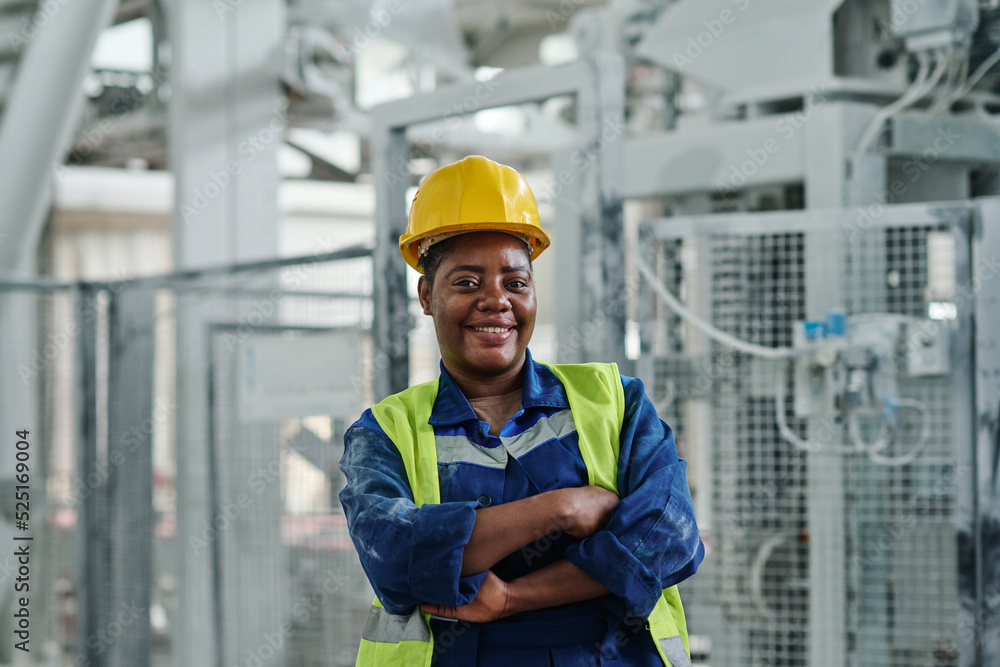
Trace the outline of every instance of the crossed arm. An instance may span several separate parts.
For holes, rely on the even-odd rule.
[[[561,531],[578,538],[589,537],[604,527],[619,499],[616,493],[595,486],[559,489],[520,500],[476,510],[476,519],[469,541],[464,550],[461,574],[465,576],[486,570],[517,549],[555,531]],[[609,590],[567,559],[563,558],[523,577],[507,582],[488,571],[474,602],[459,607],[424,603],[421,609],[437,616],[480,622],[489,622],[518,613],[590,599],[607,594]]]
[[[664,589],[692,575],[704,556],[695,521],[685,474],[686,464],[678,459],[670,430],[659,420],[638,379],[625,384],[627,408],[622,432],[618,484],[622,497],[595,487],[564,488],[484,508],[473,502],[453,502],[416,507],[410,499],[405,467],[391,443],[368,413],[345,436],[346,451],[340,465],[349,482],[340,495],[363,567],[385,607],[393,613],[409,613],[415,604],[438,616],[475,620],[494,618],[611,594],[623,602],[627,616],[647,617]],[[565,558],[514,581],[504,582],[488,571],[501,559],[557,529],[582,539],[566,548]]]

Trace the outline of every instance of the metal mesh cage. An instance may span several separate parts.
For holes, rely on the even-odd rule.
[[[38,342],[57,341],[29,387],[42,397],[35,408],[48,473],[35,478],[35,499],[49,520],[37,520],[39,545],[47,556],[38,580],[47,583],[32,604],[36,637],[43,637],[55,664],[214,664],[319,666],[352,665],[372,593],[355,554],[336,495],[345,483],[338,469],[343,433],[371,399],[371,385],[378,372],[369,336],[372,315],[370,250],[353,249],[324,256],[124,281],[49,286],[45,283],[4,286],[4,311],[38,315]],[[200,628],[214,641],[198,641]]]
[[[957,665],[958,569],[955,524],[957,477],[952,421],[954,387],[969,377],[917,371],[906,348],[923,328],[953,328],[953,320],[930,320],[935,280],[954,283],[961,274],[953,253],[931,252],[938,237],[965,238],[946,222],[884,224],[856,233],[843,223],[803,213],[719,216],[710,222],[666,219],[644,224],[648,254],[661,283],[717,329],[755,345],[794,350],[796,329],[805,320],[823,319],[828,309],[845,309],[851,323],[869,317],[903,323],[893,351],[892,373],[901,401],[927,409],[899,409],[890,441],[871,457],[858,449],[856,441],[877,442],[882,418],[877,414],[858,416],[854,436],[840,410],[798,414],[798,377],[791,369],[797,361],[762,359],[714,340],[658,302],[644,307],[645,356],[638,362],[676,435],[681,456],[691,461],[691,487],[708,555],[698,575],[683,585],[695,659],[714,665],[859,665],[872,666]],[[793,446],[779,429],[778,410],[794,437],[820,451]],[[912,445],[927,440],[916,456],[905,462]],[[640,299],[655,299],[647,289]]]

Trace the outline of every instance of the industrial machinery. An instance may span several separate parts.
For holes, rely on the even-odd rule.
[[[711,664],[895,666],[981,664],[984,624],[969,620],[976,603],[975,578],[963,569],[988,553],[975,554],[970,542],[979,525],[995,512],[976,496],[977,373],[989,373],[998,361],[971,324],[997,294],[993,237],[974,234],[997,201],[892,207],[859,239],[849,237],[856,211],[790,212],[666,218],[646,222],[634,260],[645,277],[641,289],[643,343],[639,369],[675,432],[682,457],[690,459],[696,512],[709,551],[704,568],[689,584],[686,600],[693,635],[704,637]]]

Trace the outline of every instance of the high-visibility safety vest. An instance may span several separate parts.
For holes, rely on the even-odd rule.
[[[588,472],[588,482],[616,492],[620,433],[624,415],[624,394],[617,364],[546,365],[564,386],[578,433],[579,448]],[[434,430],[429,421],[438,391],[438,379],[408,389],[388,397],[371,408],[374,417],[401,455],[416,506],[441,503]],[[427,614],[417,609],[409,616],[388,613],[376,598],[372,605],[363,634],[356,664],[360,667],[425,667],[430,665],[433,653],[433,639]],[[664,590],[645,624],[664,663],[669,667],[686,667],[691,665],[685,616],[676,585]]]

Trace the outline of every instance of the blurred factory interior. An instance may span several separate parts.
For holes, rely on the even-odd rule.
[[[697,576],[682,585],[695,665],[986,667],[1000,665],[1000,79],[1000,1],[969,0],[0,0],[0,494],[0,665],[351,666],[371,596],[337,500],[343,432],[373,400],[437,375],[437,346],[396,246],[415,187],[435,167],[474,153],[514,166],[530,181],[554,249],[536,263],[540,308],[531,353],[544,362],[614,361],[644,382],[684,457],[707,556]],[[14,541],[15,442],[31,443],[31,653],[17,650]]]

